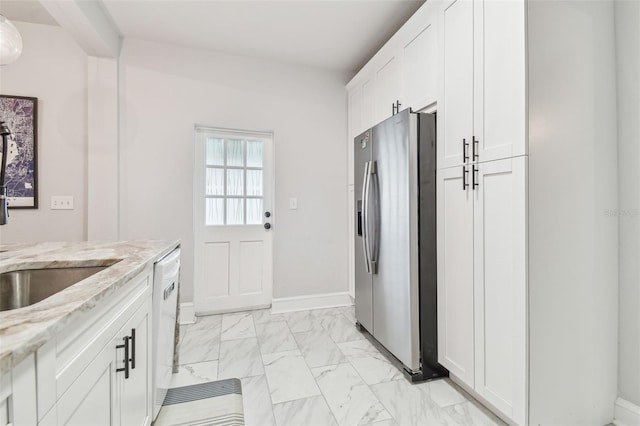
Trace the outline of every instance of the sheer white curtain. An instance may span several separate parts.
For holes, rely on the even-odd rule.
[[[242,199],[227,199],[227,225],[240,225],[244,224],[243,204],[244,200]]]
[[[216,168],[207,168],[206,173],[206,195],[211,195],[224,196],[224,169]]]
[[[241,167],[244,166],[244,153],[243,151],[244,141],[240,140],[228,139],[227,142],[227,166],[237,166]]]
[[[262,208],[263,201],[260,197],[256,199],[246,199],[247,219],[247,224],[249,225],[262,224],[262,216],[263,206]]]
[[[224,166],[224,139],[212,138],[206,138],[206,165]]]
[[[205,186],[207,199],[206,204],[206,225],[254,225],[262,223],[263,201],[260,197],[264,195],[263,170],[259,169],[263,167],[263,141],[235,139],[206,138],[206,181]]]
[[[247,141],[247,167],[263,167],[263,141]]]
[[[240,196],[244,195],[244,178],[243,180],[244,171],[240,169],[227,169],[227,189],[226,196]]]
[[[246,170],[247,178],[247,191],[246,196],[263,196],[263,174],[262,170]]]
[[[224,225],[224,199],[220,198],[207,198],[206,201],[206,225]]]

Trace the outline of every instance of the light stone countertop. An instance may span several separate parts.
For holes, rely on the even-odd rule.
[[[12,368],[40,347],[72,321],[76,314],[93,308],[104,298],[112,294],[154,262],[180,245],[179,241],[161,241],[141,240],[120,242],[57,242],[34,244],[0,245],[0,273],[18,270],[63,267],[100,266],[118,262],[111,266],[37,303],[21,308],[0,312],[0,375]]]

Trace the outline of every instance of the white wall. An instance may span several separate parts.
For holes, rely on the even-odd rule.
[[[50,241],[59,240],[74,241],[86,239],[86,139],[87,119],[86,108],[87,86],[87,56],[61,27],[14,22],[22,36],[24,45],[21,57],[14,63],[0,68],[0,94],[38,97],[37,174],[39,205],[37,210],[10,209],[8,224],[0,227],[0,239],[1,243]],[[74,195],[75,210],[50,210],[50,195]]]
[[[192,201],[194,124],[253,130],[273,130],[275,135],[275,185],[274,298],[347,291],[347,232],[345,220],[347,201],[344,185],[347,169],[344,147],[347,133],[346,76],[338,73],[221,54],[208,51],[125,39],[120,61],[121,238],[181,238],[183,243],[183,301],[192,300],[193,260],[193,214]],[[298,197],[298,210],[288,210],[288,197]]]
[[[640,1],[616,0],[615,6],[617,82],[618,141],[619,215],[619,368],[618,380],[619,396],[640,407],[640,122],[638,118],[640,114]]]
[[[118,59],[99,57],[88,57],[87,128],[87,237],[88,241],[99,240],[118,240],[119,203],[118,182],[118,137],[119,133],[118,124]]]

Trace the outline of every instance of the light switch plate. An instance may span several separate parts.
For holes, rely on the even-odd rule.
[[[289,209],[295,210],[296,208],[297,210],[297,199],[296,197],[293,197],[289,198]]]
[[[51,196],[51,210],[74,210],[74,196]]]

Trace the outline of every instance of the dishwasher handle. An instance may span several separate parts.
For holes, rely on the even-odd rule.
[[[163,300],[167,300],[173,292],[175,289],[175,281],[173,281],[170,285],[165,288],[163,292]]]

